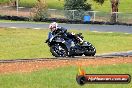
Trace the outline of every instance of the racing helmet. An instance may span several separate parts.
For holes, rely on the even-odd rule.
[[[56,30],[57,30],[58,24],[59,23],[53,22],[49,25],[49,30],[50,28],[52,32]]]

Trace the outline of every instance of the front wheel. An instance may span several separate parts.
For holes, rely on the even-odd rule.
[[[86,50],[84,54],[86,56],[94,56],[96,54],[96,50],[94,46],[91,44],[90,46],[86,48]]]
[[[55,44],[50,47],[50,52],[51,52],[53,56],[58,57],[66,57],[68,54],[68,52],[65,46],[60,44]]]

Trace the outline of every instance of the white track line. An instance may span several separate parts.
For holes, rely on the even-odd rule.
[[[100,31],[90,31],[92,32],[96,32],[96,33]]]
[[[14,29],[18,27],[10,27],[8,28],[13,28]]]
[[[131,34],[129,33],[123,33],[126,34]]]
[[[42,28],[34,28],[32,29],[37,29],[38,30]]]
[[[114,33],[112,32],[105,32],[108,33]]]

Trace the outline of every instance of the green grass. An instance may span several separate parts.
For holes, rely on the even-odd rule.
[[[38,1],[36,0],[20,0],[19,5],[20,6],[28,7],[32,7],[36,5],[34,4]]]
[[[92,5],[93,10],[107,12],[111,12],[111,5],[110,0],[106,0],[103,5],[99,5],[98,3],[93,2],[93,0],[88,0]],[[121,12],[132,13],[132,4],[131,6],[132,2],[131,0],[120,0],[119,8],[119,12]]]
[[[110,12],[111,10],[111,5],[109,0],[106,0],[104,4],[102,5],[100,5],[92,0],[88,0],[87,2],[91,4],[92,4],[92,9],[98,11]],[[131,0],[120,0],[119,11],[119,12],[123,12],[132,13],[132,4],[131,6],[132,2]],[[63,9],[64,1],[65,0],[46,0],[47,4],[48,2],[48,7],[52,9]],[[36,0],[20,0],[19,4],[21,4],[18,6],[23,6],[30,7],[34,6],[36,2]],[[9,1],[8,0],[0,0],[0,3],[4,3]]]
[[[9,2],[9,0],[0,0],[0,2],[1,4]]]
[[[0,59],[12,59],[33,58],[37,58],[52,57],[51,53],[50,53],[48,45],[43,42],[47,39],[47,35],[49,30],[42,30],[24,29],[14,29],[4,28],[0,28]],[[96,47],[97,51],[98,54],[103,53],[114,52],[121,51],[125,51],[132,50],[132,45],[131,47],[132,41],[132,36],[131,34],[113,33],[94,33],[90,32],[87,30],[82,30],[84,31],[78,30],[69,30],[77,33],[82,32],[84,37],[85,37],[85,40],[90,42]]]
[[[48,3],[48,8],[51,9],[49,8],[54,9],[63,9],[63,6],[64,2],[60,2],[59,0],[46,0],[46,3]],[[23,7],[27,6],[25,7],[30,7],[34,6],[37,0],[20,0],[20,6],[25,6]]]
[[[63,6],[64,2],[60,2],[59,0],[46,0],[47,4],[48,2],[48,7],[52,9],[63,9]],[[20,0],[20,6],[29,7],[30,7],[34,6],[37,0]]]
[[[0,43],[1,41],[0,47],[1,51],[0,49],[0,56],[1,54],[0,58],[7,59],[15,58],[13,59],[20,58],[28,58],[45,57],[49,57],[51,56],[49,52],[49,50],[46,44],[44,44],[44,40],[46,39],[47,35],[47,30],[40,30],[24,29],[20,29],[22,30],[16,29],[8,29],[4,28],[6,29],[0,29],[1,33],[0,31]]]
[[[66,66],[68,67],[64,67],[53,69],[49,69],[51,70],[44,69],[39,71],[28,73],[20,73],[4,74],[0,74],[0,88],[81,88],[79,87],[84,88],[130,88],[132,87],[132,83],[126,84],[89,84],[82,86],[78,85],[76,82],[76,75],[78,72],[78,67],[72,66]],[[87,74],[128,74],[132,75],[132,69],[131,71],[132,65],[132,64],[122,64],[118,65],[112,65],[106,66],[92,67],[94,66],[84,67],[84,68]]]

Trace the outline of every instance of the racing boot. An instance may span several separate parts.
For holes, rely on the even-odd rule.
[[[84,41],[82,41],[84,40],[79,37],[77,37],[78,40],[80,45],[82,45]]]

